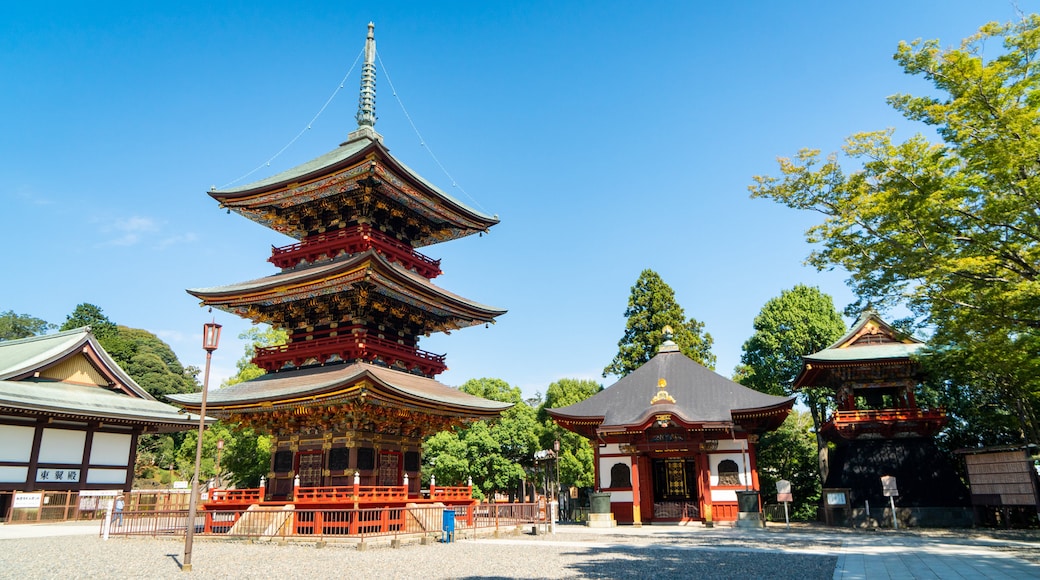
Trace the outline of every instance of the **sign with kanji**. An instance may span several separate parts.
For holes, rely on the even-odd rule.
[[[777,496],[777,502],[793,502],[793,496],[791,486],[791,482],[786,480],[780,480],[776,482]]]
[[[80,474],[80,469],[68,469],[38,468],[35,481],[47,483],[79,482]]]
[[[893,476],[882,476],[881,478],[883,489],[883,495],[886,497],[898,497],[899,495],[897,487],[896,478]]]

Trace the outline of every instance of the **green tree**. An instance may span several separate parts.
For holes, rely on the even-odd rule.
[[[65,331],[88,326],[100,345],[124,370],[136,353],[136,346],[133,342],[125,340],[121,335],[118,326],[105,315],[100,307],[89,303],[82,303],[77,305],[72,313],[66,317],[66,321],[61,325],[60,330]]]
[[[858,134],[849,138],[844,148],[848,164],[860,167],[846,174],[835,154],[821,161],[818,150],[802,150],[795,159],[780,159],[780,177],[755,176],[751,196],[771,198],[792,208],[818,211],[825,219],[807,232],[808,241],[820,244],[808,261],[820,269],[840,266],[850,273],[849,283],[860,299],[854,310],[868,303],[880,309],[904,303],[918,320],[935,331],[929,343],[934,351],[976,362],[980,376],[1000,374],[1007,348],[1020,353],[1015,359],[1024,359],[1035,348],[1040,327],[1040,216],[1040,74],[1035,64],[1040,53],[1040,16],[1033,14],[1009,24],[988,23],[956,48],[941,49],[938,40],[901,42],[894,58],[907,74],[919,76],[932,83],[937,91],[928,96],[894,95],[887,102],[907,119],[925,124],[936,132],[940,141],[934,144],[921,134],[895,143],[892,130]],[[1040,403],[1040,376],[1016,374],[1014,387],[998,397],[1006,408],[1023,405],[1019,429],[1027,441],[1037,442],[1036,408]],[[970,387],[989,390],[990,385],[978,381]]]
[[[12,310],[0,314],[0,341],[7,340],[13,340],[45,334],[49,330],[57,328],[57,326],[27,314],[17,314]]]
[[[791,519],[814,520],[821,495],[821,484],[819,476],[817,453],[813,422],[808,413],[795,410],[777,430],[763,434],[760,438],[756,448],[757,465],[760,479],[760,488],[767,498],[775,498],[776,482],[781,479],[791,481],[793,497]]]
[[[495,492],[514,489],[521,478],[525,476],[527,468],[533,464],[533,456],[538,447],[539,426],[534,409],[523,400],[520,389],[500,379],[484,378],[470,380],[460,386],[460,390],[484,398],[514,404],[495,421],[477,421],[466,428],[440,432],[429,437],[424,443],[424,477],[428,474],[435,474],[439,485],[463,485],[469,477],[481,495],[491,495]]]
[[[224,387],[251,380],[267,373],[252,362],[256,349],[266,347],[282,345],[288,343],[288,333],[285,329],[277,328],[266,325],[255,325],[239,335],[238,339],[246,341],[244,356],[236,362],[238,374],[225,380],[220,387]]]
[[[261,435],[250,428],[241,428],[236,425],[228,425],[225,434],[225,443],[221,465],[222,479],[225,485],[229,483],[241,488],[255,488],[259,486],[259,481],[262,476],[266,476],[270,468],[271,454],[270,446],[271,441],[269,436]]]
[[[739,383],[764,393],[786,396],[798,395],[810,411],[814,429],[817,434],[828,413],[829,392],[825,389],[809,388],[795,393],[792,384],[802,368],[802,357],[823,350],[845,333],[845,324],[834,306],[832,298],[815,287],[797,285],[790,290],[781,291],[781,296],[768,300],[753,322],[754,334],[744,343],[741,361],[743,366],[738,372]],[[818,448],[823,449],[824,442],[821,437],[818,441]]]
[[[709,368],[714,368],[716,358],[711,352],[713,340],[710,334],[704,332],[704,324],[693,318],[686,320],[683,308],[676,302],[674,292],[655,271],[647,269],[642,272],[632,288],[625,313],[626,327],[624,335],[618,343],[619,351],[610,364],[603,370],[603,376],[610,374],[622,377],[644,364],[657,354],[657,350],[663,339],[664,328],[669,325],[673,331],[673,339],[685,355]]]
[[[545,410],[563,407],[583,401],[602,390],[602,384],[590,380],[562,379],[549,385],[546,394],[544,403],[539,407],[537,416],[542,425],[540,440],[542,449],[554,449],[555,442],[559,440],[559,450],[558,455],[560,484],[565,487],[572,485],[579,487],[592,487],[594,483],[594,453],[587,438],[557,426]]]

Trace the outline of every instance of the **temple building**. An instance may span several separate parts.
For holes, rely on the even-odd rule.
[[[406,480],[410,496],[420,491],[421,440],[434,432],[477,419],[496,417],[511,405],[478,398],[439,383],[434,377],[447,369],[444,356],[419,349],[422,336],[491,323],[506,311],[475,302],[438,287],[431,281],[441,273],[440,262],[417,252],[417,248],[485,232],[499,220],[464,205],[392,157],[375,127],[375,45],[373,24],[368,26],[356,128],[338,148],[292,169],[244,186],[208,192],[223,208],[297,240],[294,244],[273,248],[269,261],[280,270],[272,275],[231,285],[187,290],[204,305],[289,332],[285,345],[257,349],[253,362],[268,372],[263,377],[210,392],[206,414],[273,435],[272,462],[264,499],[286,499],[294,496],[294,487],[360,485],[400,486]],[[201,394],[170,397],[190,410],[200,409]]]
[[[41,504],[47,492],[64,492],[129,491],[132,487],[138,437],[143,434],[182,431],[198,425],[199,417],[185,414],[176,407],[157,401],[118,366],[100,345],[88,326],[52,334],[0,342],[0,518],[6,517],[16,496],[21,495],[20,501]]]
[[[913,357],[926,347],[925,343],[895,330],[871,310],[863,313],[844,336],[825,349],[804,357],[803,368],[792,385],[797,389],[812,387],[826,389],[833,397],[836,409],[821,427],[821,433],[830,445],[820,454],[825,498],[837,498],[840,503],[824,505],[850,516],[853,510],[865,510],[868,504],[878,511],[891,504],[882,487],[882,476],[894,476],[897,489],[896,506],[916,509],[913,524],[971,524],[968,492],[953,467],[952,461],[941,453],[933,440],[947,421],[944,409],[926,409],[918,406],[916,394],[923,377],[920,365]],[[843,518],[839,517],[833,523],[841,523]]]
[[[768,395],[745,387],[718,374],[682,354],[666,328],[665,339],[654,358],[609,387],[582,402],[547,411],[560,426],[589,438],[595,453],[595,490],[610,494],[610,510],[617,522],[633,524],[688,521],[734,521],[738,519],[738,492],[758,491],[755,445],[760,434],[777,428],[791,411],[795,398]]]

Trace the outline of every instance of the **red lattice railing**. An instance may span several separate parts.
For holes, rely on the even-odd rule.
[[[295,267],[301,263],[332,259],[343,253],[352,254],[374,249],[390,260],[431,280],[441,274],[440,260],[434,260],[421,254],[409,245],[386,235],[368,225],[358,225],[337,230],[333,232],[308,237],[297,243],[272,249],[272,255],[268,260],[276,266],[284,269]]]
[[[342,330],[342,334],[310,340],[301,340],[283,345],[256,349],[252,362],[270,373],[286,367],[299,367],[311,364],[323,364],[340,361],[372,361],[379,360],[391,367],[403,367],[409,371],[418,370],[423,376],[434,376],[446,370],[445,355],[439,355],[392,341],[368,335],[365,329],[352,327]]]

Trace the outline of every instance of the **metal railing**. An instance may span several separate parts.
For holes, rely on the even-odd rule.
[[[529,525],[544,525],[549,523],[537,503],[480,503],[466,506],[444,507],[437,506],[360,508],[356,509],[294,509],[289,505],[281,507],[253,506],[247,509],[211,510],[200,511],[194,520],[195,535],[258,540],[320,540],[339,539],[362,540],[367,538],[441,534],[446,512],[450,512],[456,534],[476,533],[482,531],[506,531]],[[188,522],[187,510],[150,510],[146,511],[124,511],[122,517],[114,516],[108,529],[109,535],[138,536],[178,536],[186,533]],[[103,536],[107,522],[103,520],[100,532]]]

